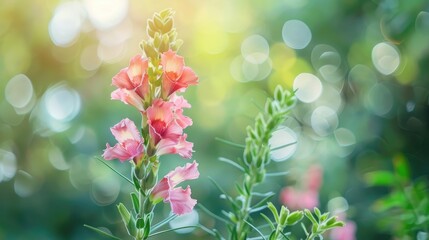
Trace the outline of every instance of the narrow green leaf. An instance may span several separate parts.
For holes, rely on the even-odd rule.
[[[275,206],[270,202],[268,202],[267,205],[271,212],[272,212],[273,216],[274,217],[276,222],[278,223],[279,221],[279,215],[277,210]]]
[[[316,207],[314,207],[314,212],[319,219],[321,218],[321,214],[320,210]]]
[[[95,160],[96,159],[103,164],[109,168],[117,174],[127,181],[131,184],[133,185],[133,182],[122,174],[116,170],[104,161],[104,160],[97,156],[95,156]]]
[[[265,197],[276,193],[270,191],[270,192],[263,193],[257,192],[253,192],[252,195],[254,196],[261,197]]]
[[[301,222],[301,226],[303,230],[307,237],[308,235],[309,237],[309,234],[304,224],[304,223]]]
[[[118,210],[130,236],[135,236],[137,229],[135,223],[135,221],[131,215],[126,207],[121,203],[120,202],[117,206]]]
[[[140,191],[141,188],[139,179],[133,174],[133,178],[131,179],[133,179],[133,183],[136,190],[136,191]]]
[[[83,225],[83,226],[96,232],[102,235],[112,238],[112,239],[121,240],[121,239],[115,236],[111,235],[111,234],[100,229],[86,224]]]
[[[265,214],[261,213],[260,214],[268,223],[271,228],[272,232],[273,231],[276,229],[273,223]]]
[[[272,151],[273,151],[285,148],[296,144],[298,143],[296,141],[291,143],[286,144],[273,148],[269,149]]]
[[[262,238],[262,239],[266,240],[265,236],[260,232],[258,228],[257,228],[249,222],[245,220],[243,221],[246,223],[258,233]]]
[[[220,221],[226,223],[224,224],[229,224],[229,222],[221,217],[215,214],[208,209],[200,203],[198,203],[197,206],[198,207],[206,213],[212,217]]]
[[[138,197],[136,193],[134,192],[133,192],[129,195],[131,195],[131,197],[135,213],[138,214],[140,209],[140,205]]]
[[[270,173],[265,174],[266,177],[273,177],[284,176],[290,173],[287,171],[284,172],[280,172]]]
[[[214,137],[216,138],[214,139],[218,141],[229,145],[232,146],[244,149],[245,147],[244,145],[235,143],[218,137]]]
[[[182,229],[191,228],[197,228],[201,226],[195,225],[190,225],[192,226],[187,226],[181,227],[170,229],[165,230],[150,234],[150,235],[147,236],[150,237],[151,237],[162,234],[173,231]]]
[[[229,164],[235,167],[240,170],[240,171],[245,172],[244,168],[237,163],[229,159],[221,157],[219,157],[218,160]]]
[[[226,199],[233,205],[238,208],[241,206],[238,206],[235,202],[223,189],[215,180],[210,177],[208,177],[209,179],[218,189],[225,197],[225,199]]]
[[[252,208],[257,208],[261,206],[266,204],[266,203],[271,197],[275,195],[273,192],[272,194],[268,195],[261,200],[259,202],[252,206]]]
[[[318,222],[314,217],[312,213],[307,209],[304,209],[304,213],[307,218],[314,224],[318,224]]]
[[[177,217],[177,215],[173,214],[169,216],[156,224],[152,226],[152,230],[154,231],[168,223]]]
[[[249,212],[249,213],[253,213],[261,211],[267,208],[267,207],[268,206],[264,205],[262,206],[261,206],[257,208],[251,208]]]

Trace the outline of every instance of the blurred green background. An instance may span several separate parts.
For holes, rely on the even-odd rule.
[[[116,235],[123,237],[125,233],[115,206],[120,200],[130,207],[129,194],[133,187],[92,157],[101,155],[106,143],[114,144],[109,128],[126,116],[139,122],[139,114],[131,107],[110,99],[111,79],[135,54],[140,53],[139,42],[145,38],[146,21],[154,12],[169,8],[175,9],[175,22],[179,37],[185,42],[180,51],[186,62],[199,75],[200,84],[187,90],[185,95],[193,107],[185,111],[195,122],[186,131],[194,145],[194,159],[199,160],[201,175],[198,180],[190,182],[194,198],[217,214],[228,207],[219,197],[219,192],[208,179],[209,175],[233,194],[234,184],[241,176],[228,165],[217,161],[218,157],[240,158],[241,150],[214,140],[218,137],[239,143],[244,143],[245,131],[277,84],[297,90],[298,103],[273,142],[278,145],[297,141],[297,144],[273,152],[274,162],[270,167],[276,171],[291,171],[288,176],[269,179],[263,187],[278,193],[285,186],[298,185],[304,170],[314,163],[322,166],[324,179],[320,195],[320,208],[326,210],[333,206],[347,213],[347,218],[357,223],[356,239],[392,239],[391,233],[378,225],[381,215],[373,211],[372,203],[389,192],[389,188],[368,186],[364,181],[367,174],[380,169],[392,170],[392,159],[399,156],[410,164],[413,179],[424,177],[428,174],[429,138],[429,1],[375,0],[371,1],[345,0],[312,1],[308,0],[175,0],[146,1],[126,0],[84,0],[64,1],[42,0],[2,0],[0,7],[0,239],[101,239],[98,235],[85,228],[83,224],[107,227]],[[158,239],[199,239],[205,236],[201,229],[189,234],[166,234]],[[161,175],[185,161],[175,156],[166,156],[162,161]],[[208,227],[223,228],[207,215],[195,213],[190,222],[198,220]],[[129,163],[108,162],[128,176]],[[169,206],[161,204],[156,208],[160,216],[168,216]],[[273,201],[279,203],[277,194]]]

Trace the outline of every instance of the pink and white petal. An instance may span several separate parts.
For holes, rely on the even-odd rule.
[[[119,100],[128,105],[134,106],[135,107],[141,112],[145,111],[144,110],[143,100],[136,92],[132,90],[122,89],[117,89],[111,93],[111,99],[115,100]]]
[[[179,96],[175,94],[172,94],[170,97],[170,103],[171,101],[174,105],[176,109],[188,108],[192,107],[191,106],[188,102],[183,96]]]
[[[175,81],[181,77],[184,66],[184,58],[178,55],[174,52],[172,50],[168,50],[168,51],[163,53],[161,56],[161,64],[163,68],[164,74],[168,76],[168,78],[172,80],[173,81]]]
[[[133,89],[134,87],[127,74],[127,68],[124,68],[112,78],[112,85],[116,86],[118,88]]]
[[[129,78],[133,84],[134,87],[137,87],[141,85],[142,81],[142,76],[144,76],[148,67],[148,59],[144,58],[144,60],[141,55],[135,55],[130,61],[130,62],[129,66],[127,70],[127,74]]]
[[[129,154],[132,158],[137,157],[143,155],[144,151],[144,146],[142,141],[138,141],[133,139],[128,139],[124,141],[122,145],[123,147]]]
[[[174,106],[173,103],[163,101],[163,100],[158,98],[154,100],[151,106],[147,108],[147,116],[148,120],[152,121],[156,120],[160,120],[166,123],[168,123],[173,120],[173,115],[172,110]]]
[[[191,190],[189,186],[185,189],[179,188],[177,188],[170,190],[168,202],[169,200],[170,204],[170,205],[172,209],[172,212],[178,215],[182,215],[188,213],[190,213],[196,204],[197,202],[196,200],[191,198],[190,196],[191,194]]]
[[[127,139],[132,139],[139,142],[143,142],[143,139],[140,134],[134,122],[127,118],[126,118],[122,120],[117,124],[111,128],[111,131],[115,138],[119,143],[124,143]]]
[[[198,164],[195,160],[191,163],[187,163],[184,167],[176,167],[173,171],[169,172],[166,176],[170,179],[170,183],[172,187],[174,187],[178,184],[186,180],[190,180],[199,178]]]
[[[183,129],[187,127],[192,125],[193,123],[192,119],[188,117],[183,115],[183,109],[176,109],[175,114],[176,121],[181,128]]]
[[[157,203],[162,200],[167,201],[165,200],[169,198],[169,192],[172,187],[170,186],[169,181],[167,177],[164,177],[163,179],[156,184],[151,193],[151,200],[155,203]]]
[[[118,159],[123,162],[124,161],[129,160],[133,157],[119,144],[116,144],[114,147],[110,147],[109,144],[106,144],[106,148],[103,153],[103,155],[102,155],[105,160],[109,160]]]
[[[184,67],[183,72],[180,79],[177,81],[180,82],[184,87],[188,87],[190,85],[197,85],[198,83],[198,78],[194,71],[189,67]]]

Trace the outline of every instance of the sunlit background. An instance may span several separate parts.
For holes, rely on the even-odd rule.
[[[375,200],[387,193],[388,189],[368,187],[364,181],[366,174],[379,169],[392,169],[392,159],[399,155],[406,159],[411,166],[413,179],[427,175],[429,150],[429,2],[422,0],[408,1],[394,0],[350,1],[330,0],[321,1],[299,0],[163,0],[159,1],[135,0],[77,0],[63,1],[41,0],[30,1],[2,0],[0,7],[0,239],[101,239],[98,235],[85,228],[83,224],[106,227],[115,235],[124,236],[125,232],[115,206],[120,200],[130,207],[129,194],[133,187],[92,157],[102,154],[106,142],[114,143],[109,128],[126,116],[138,122],[138,113],[131,107],[110,99],[111,79],[135,54],[140,53],[139,42],[145,38],[146,20],[156,11],[173,7],[178,37],[185,41],[180,53],[199,76],[200,85],[189,88],[185,95],[193,107],[185,113],[193,118],[194,125],[187,129],[190,141],[194,142],[194,157],[200,164],[201,178],[191,183],[193,196],[216,214],[229,207],[219,197],[219,191],[208,181],[210,176],[233,195],[235,181],[239,180],[239,172],[219,161],[218,157],[239,158],[242,150],[215,140],[216,136],[239,144],[244,142],[246,126],[253,123],[254,118],[277,84],[296,92],[298,102],[292,114],[272,136],[272,169],[291,172],[285,177],[270,178],[264,186],[277,193],[285,186],[298,186],[308,166],[319,165],[323,170],[323,182],[319,197],[321,210],[336,210],[357,224],[356,239],[392,239],[389,231],[379,228],[377,223],[380,216],[370,208]],[[196,211],[183,219],[170,223],[172,227],[199,222],[209,227],[223,228],[206,214]],[[167,234],[158,239],[198,239],[206,237],[204,231],[196,230],[190,234],[185,230],[177,235]],[[166,156],[162,161],[161,175],[185,160]],[[109,162],[126,175],[129,171],[129,164]],[[158,207],[159,216],[168,216],[169,206]],[[278,193],[271,201],[281,204]],[[293,141],[298,144],[280,147]]]

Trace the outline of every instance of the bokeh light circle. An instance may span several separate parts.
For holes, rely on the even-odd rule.
[[[96,203],[101,206],[103,206],[108,205],[114,202],[117,198],[119,194],[120,190],[120,185],[117,180],[109,175],[109,176],[98,177],[92,182],[91,195]]]
[[[385,86],[382,84],[376,84],[369,90],[365,97],[365,106],[375,114],[379,116],[383,116],[390,112],[392,110],[393,106],[394,97],[390,90]]]
[[[313,102],[319,98],[322,92],[323,87],[321,82],[319,78],[312,74],[308,73],[301,73],[294,79],[293,86],[294,91],[296,91],[296,97],[301,101],[307,103]]]
[[[271,159],[278,162],[287,160],[288,159],[294,154],[297,148],[297,136],[295,132],[289,128],[287,127],[283,127],[273,132],[272,136],[269,141],[269,143],[271,150]]]
[[[80,33],[84,18],[83,17],[83,10],[80,1],[67,1],[69,2],[64,2],[57,6],[54,12],[52,19],[50,20],[48,28],[50,37],[53,43],[58,46],[65,47],[70,45],[76,40]]]
[[[381,73],[385,75],[389,75],[395,72],[395,70],[399,67],[400,61],[400,57],[399,50],[395,47],[389,43],[385,42],[384,42],[376,44],[372,50],[372,61],[376,69]]]
[[[7,181],[11,179],[15,176],[17,169],[17,163],[15,154],[11,152],[1,149],[0,150],[0,182],[5,181]]]
[[[338,126],[339,122],[337,114],[334,110],[326,106],[318,106],[313,112],[311,116],[311,125],[313,129],[318,135],[322,136],[326,136],[333,132]]]
[[[33,86],[30,79],[27,76],[23,74],[19,74],[10,79],[5,88],[5,97],[6,99],[13,107],[18,108],[23,108],[29,104],[32,98],[34,93],[33,90]]]
[[[260,64],[264,62],[268,59],[269,53],[269,45],[266,39],[260,35],[253,35],[251,36],[250,36],[244,40],[241,46],[241,52],[244,59],[249,62],[255,64]]]
[[[285,44],[291,48],[296,49],[302,49],[306,47],[310,42],[312,38],[312,34],[310,28],[303,22],[299,20],[289,20],[284,23],[282,30],[282,36],[285,43]]]
[[[53,119],[61,121],[69,121],[77,115],[80,110],[81,104],[80,97],[78,92],[64,85],[62,85],[57,87],[51,88],[45,93],[45,105],[47,112]]]
[[[95,27],[100,30],[108,29],[117,25],[127,16],[129,3],[128,0],[84,0],[83,2],[89,19],[93,25]]]
[[[33,176],[26,172],[21,170],[19,170],[15,178],[14,185],[14,189],[17,195],[24,198],[30,196],[36,191],[37,187],[37,183]]]

